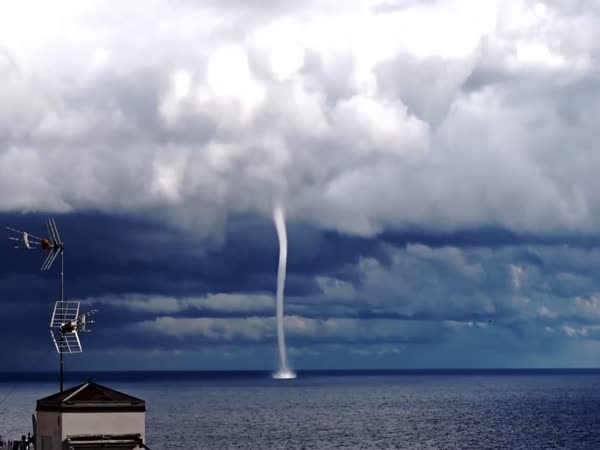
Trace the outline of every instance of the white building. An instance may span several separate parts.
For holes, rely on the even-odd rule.
[[[34,420],[35,446],[36,450],[71,450],[94,449],[111,449],[122,450],[147,449],[144,443],[145,433],[145,401],[92,382],[91,381],[37,401],[36,414]]]

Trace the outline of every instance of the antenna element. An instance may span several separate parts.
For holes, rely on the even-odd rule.
[[[64,379],[64,354],[80,353],[83,352],[79,336],[79,332],[90,332],[88,325],[95,322],[88,318],[96,313],[96,309],[83,314],[79,315],[80,305],[80,301],[69,301],[59,300],[55,304],[50,323],[50,333],[56,349],[60,356],[60,378],[61,392],[63,391]]]

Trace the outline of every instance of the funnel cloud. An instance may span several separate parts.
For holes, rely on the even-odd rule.
[[[288,366],[285,343],[283,316],[283,302],[287,257],[287,238],[284,212],[281,205],[276,205],[274,209],[273,216],[280,247],[277,280],[277,294],[276,307],[277,329],[277,335],[279,355],[279,369],[273,376],[277,379],[288,379],[295,378],[295,374]]]

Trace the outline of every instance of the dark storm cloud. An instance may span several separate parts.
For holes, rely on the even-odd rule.
[[[600,253],[594,237],[524,236],[499,230],[474,230],[447,234],[419,232],[391,233],[379,239],[367,239],[326,232],[293,221],[289,224],[290,252],[286,306],[289,345],[302,353],[312,346],[323,349],[332,344],[373,346],[450,345],[481,333],[491,334],[513,348],[520,338],[529,340],[529,352],[570,340],[597,340],[595,324],[600,318],[600,300],[595,300],[600,288],[594,276],[600,268]],[[230,220],[221,243],[194,241],[193,235],[145,220],[88,213],[57,216],[57,221],[66,243],[66,291],[69,298],[84,299],[84,309],[99,308],[95,332],[85,336],[87,348],[146,349],[193,352],[209,346],[244,348],[258,345],[267,352],[274,339],[274,297],[277,244],[272,224],[254,216]],[[44,255],[12,248],[6,239],[1,263],[3,310],[7,334],[26,332],[28,339],[7,343],[5,348],[48,348],[47,324],[52,303],[58,292],[58,273],[55,267],[51,274],[37,272]],[[2,222],[45,236],[41,214],[2,214]],[[483,340],[480,345],[497,345]]]
[[[431,247],[454,246],[464,248],[476,247],[497,248],[512,246],[523,246],[523,252],[527,252],[527,246],[554,246],[567,245],[571,247],[586,248],[595,248],[600,246],[600,234],[594,233],[520,233],[503,228],[491,227],[473,229],[465,229],[447,232],[441,232],[433,230],[422,230],[388,231],[377,237],[381,240],[399,246],[405,245],[409,243],[421,243]]]
[[[274,201],[282,201],[287,211],[290,241],[286,308],[292,356],[312,367],[327,359],[341,366],[364,361],[379,365],[385,356],[411,364],[470,364],[466,352],[489,364],[550,364],[553,352],[562,363],[590,364],[598,353],[596,321],[600,320],[599,251],[600,198],[597,172],[598,54],[598,7],[580,2],[512,0],[508,1],[287,1],[242,2],[134,1],[115,8],[98,1],[45,5],[25,0],[3,8],[0,18],[0,214],[0,222],[42,234],[41,213],[20,215],[21,211],[53,212],[66,239],[66,294],[100,310],[97,333],[85,337],[91,347],[109,342],[113,351],[143,366],[183,352],[182,368],[211,361],[261,361],[274,336],[272,311],[278,246],[270,216]],[[0,263],[0,293],[8,336],[26,330],[27,338],[2,343],[5,354],[48,340],[45,314],[58,292],[57,273],[37,273],[42,257],[7,248]]]
[[[56,218],[60,232],[66,242],[65,260],[66,292],[68,298],[83,298],[134,293],[138,295],[157,295],[181,297],[202,296],[217,293],[272,293],[274,289],[278,247],[272,224],[259,218],[241,218],[231,221],[225,232],[222,245],[195,240],[194,236],[156,224],[131,218],[88,213],[63,215]],[[313,277],[320,273],[338,273],[343,265],[357,260],[361,256],[378,252],[376,243],[319,231],[304,225],[291,225],[288,233],[294,238],[290,246],[290,263],[295,269],[288,277],[287,293],[292,296],[307,296],[320,290]],[[50,272],[38,272],[46,254],[12,248],[13,241],[4,239],[1,263],[2,295],[6,302],[43,305],[55,300],[59,293],[58,260]],[[44,222],[46,214],[1,214],[0,222],[40,236],[46,236]],[[108,308],[104,312],[111,320],[128,321],[134,318],[125,311]],[[241,314],[234,309],[229,312],[234,316]],[[262,314],[268,315],[263,307]]]

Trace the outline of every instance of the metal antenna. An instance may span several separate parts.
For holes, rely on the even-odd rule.
[[[44,262],[41,267],[41,271],[48,271],[60,253],[61,259],[64,252],[64,244],[61,239],[55,222],[52,218],[46,221],[49,238],[41,238],[30,233],[9,227],[5,227],[14,235],[8,237],[10,240],[15,241],[15,248],[24,248],[29,250],[38,249],[49,252]],[[63,288],[64,288],[63,280],[64,271],[62,270],[64,266],[61,263],[61,301],[64,296]]]
[[[55,304],[50,323],[50,333],[56,349],[60,356],[60,392],[63,392],[64,382],[64,354],[80,353],[83,351],[79,336],[79,332],[90,332],[88,325],[95,322],[88,318],[97,312],[95,309],[83,314],[79,315],[80,301],[69,301],[59,300]]]
[[[50,218],[47,222],[47,228],[51,239],[42,240],[42,248],[49,251],[49,253],[41,268],[41,271],[48,271],[51,267],[59,253],[61,257],[61,268],[60,291],[60,300],[64,300],[64,244],[61,239],[54,219]]]
[[[51,335],[60,357],[60,391],[63,392],[64,382],[64,353],[75,353],[83,351],[79,340],[78,331],[86,331],[86,324],[93,321],[86,321],[87,317],[96,312],[94,311],[79,316],[79,302],[64,301],[64,245],[54,219],[50,217],[46,223],[49,238],[42,238],[20,230],[8,227],[7,228],[13,235],[8,238],[16,242],[15,248],[24,248],[28,250],[36,249],[47,250],[48,254],[41,267],[40,271],[47,271],[51,268],[59,253],[61,257],[60,290],[60,296],[55,305],[50,326]]]

